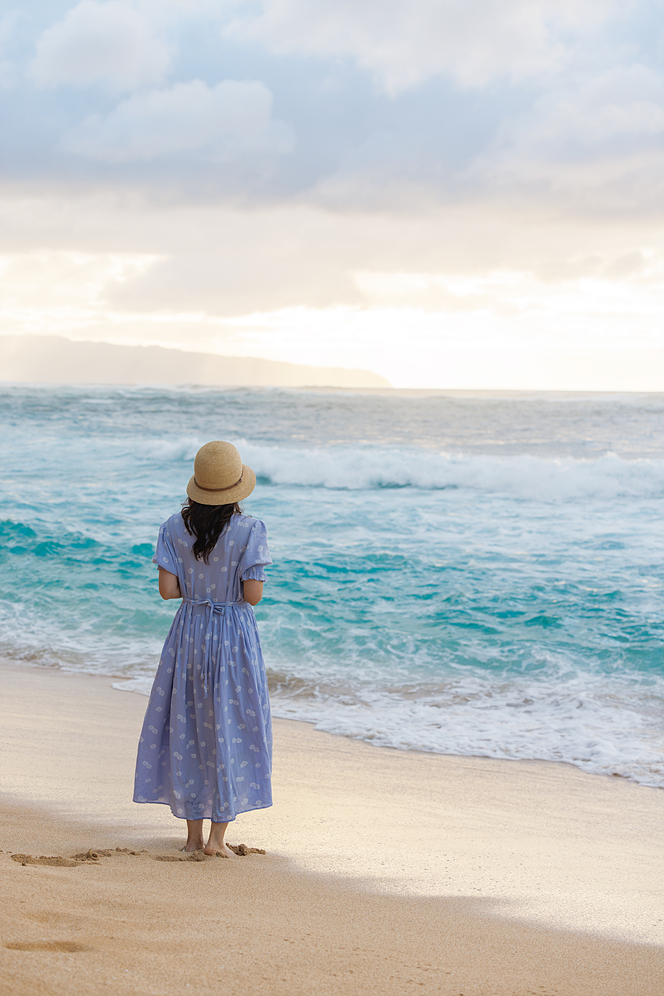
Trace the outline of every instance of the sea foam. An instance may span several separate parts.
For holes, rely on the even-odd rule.
[[[237,444],[256,473],[268,484],[347,490],[408,487],[426,490],[461,488],[555,501],[588,497],[612,498],[622,496],[653,498],[664,496],[664,461],[651,459],[627,460],[611,453],[597,459],[548,458],[526,455],[500,457],[443,453],[421,448],[363,447],[298,448],[258,446],[245,440],[237,440]]]

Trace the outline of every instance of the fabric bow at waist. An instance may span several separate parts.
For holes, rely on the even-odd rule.
[[[190,604],[194,606],[205,606],[215,610],[222,610],[230,606],[241,606],[245,603],[242,600],[236,601],[215,602],[209,599],[194,599],[183,597],[182,601],[186,604]]]
[[[204,639],[204,658],[200,668],[204,697],[208,696],[208,686],[212,670],[212,628],[214,615],[224,615],[227,609],[234,607],[239,608],[246,604],[242,601],[215,602],[209,599],[194,599],[183,597],[183,604],[195,607],[206,607],[206,621]]]

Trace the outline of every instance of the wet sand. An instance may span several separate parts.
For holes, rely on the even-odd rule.
[[[131,800],[135,748],[146,699],[111,687],[110,679],[3,664],[0,671],[3,712],[0,786],[3,816],[0,838],[0,992],[20,996],[178,993],[325,994],[395,996],[410,992],[460,996],[662,996],[664,972],[664,876],[661,869],[664,793],[619,779],[590,776],[566,765],[449,757],[385,750],[316,732],[307,723],[275,722],[274,808],[239,817],[226,836],[231,844],[266,850],[224,859],[197,855],[182,862],[183,825],[163,806],[136,806]]]

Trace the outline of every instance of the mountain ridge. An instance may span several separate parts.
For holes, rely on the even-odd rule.
[[[390,387],[389,381],[379,375],[367,370],[303,365],[251,357],[240,357],[173,349],[160,346],[128,346],[88,340],[74,340],[61,336],[23,334],[19,335],[0,335],[0,381],[75,384],[188,384],[204,386],[345,387]]]

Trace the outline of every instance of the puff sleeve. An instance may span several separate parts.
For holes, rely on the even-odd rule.
[[[160,528],[157,541],[156,552],[151,561],[158,566],[156,567],[162,568],[172,574],[178,576],[178,557],[170,533],[168,519]]]
[[[256,518],[251,524],[246,545],[242,553],[239,565],[239,576],[241,581],[250,580],[266,581],[267,577],[263,567],[272,563],[267,540],[267,532],[264,523]]]

